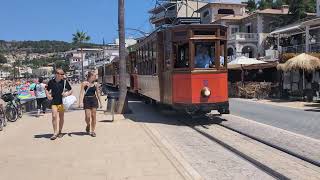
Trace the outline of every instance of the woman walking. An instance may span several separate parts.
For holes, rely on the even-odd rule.
[[[100,104],[100,108],[102,107],[100,93],[96,83],[95,84],[96,78],[96,74],[93,72],[88,72],[87,79],[87,81],[84,81],[81,85],[80,95],[79,100],[79,107],[83,107],[85,111],[85,120],[87,125],[86,128],[86,132],[93,137],[96,137],[95,129],[96,125],[96,111]]]
[[[41,109],[42,109],[42,113],[45,114],[46,110],[47,104],[46,105],[47,99],[45,90],[46,88],[46,84],[43,83],[43,79],[41,76],[38,80],[38,83],[35,85],[34,90],[36,96],[37,104],[37,115],[39,118],[40,114]]]

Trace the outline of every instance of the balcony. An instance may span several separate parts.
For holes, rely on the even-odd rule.
[[[175,10],[170,10],[166,11],[162,11],[159,13],[155,14],[152,16],[150,18],[151,23],[155,23],[166,18],[174,18],[178,15],[175,14],[177,14]]]
[[[306,51],[306,45],[304,44],[300,44],[302,45],[298,45],[290,46],[282,47],[282,48],[281,52],[284,53],[305,53]],[[310,44],[309,47],[309,52],[312,53],[320,53],[320,42],[316,42],[318,43]]]
[[[253,42],[251,41],[255,42],[259,40],[259,35],[256,33],[234,33],[236,34],[232,34],[229,39],[229,40],[234,41],[249,41]]]

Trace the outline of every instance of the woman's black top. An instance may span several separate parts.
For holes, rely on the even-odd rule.
[[[91,87],[90,86],[88,90],[88,86],[85,86],[84,89],[86,93],[85,96],[95,96],[96,88],[96,86]]]

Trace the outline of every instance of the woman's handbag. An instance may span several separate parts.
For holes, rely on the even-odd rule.
[[[63,97],[62,102],[63,100],[64,109],[67,110],[72,106],[70,105],[73,105],[77,100],[75,96],[71,95],[65,97]],[[64,84],[63,92],[65,92],[66,81],[65,79]]]

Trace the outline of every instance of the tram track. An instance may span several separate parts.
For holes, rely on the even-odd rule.
[[[247,133],[243,132],[231,127],[221,124],[216,124],[222,127],[230,130],[245,136],[257,141],[258,142],[259,142],[266,145],[283,152],[292,156],[314,165],[318,167],[320,167],[320,162],[309,158],[294,152],[288,149],[284,148],[281,147],[275,144],[273,144],[260,138],[258,138]]]
[[[304,178],[313,179],[319,179],[320,175],[320,171],[319,166],[316,161],[302,156],[292,152],[266,141],[262,140],[251,135],[229,127],[225,126],[216,120],[220,121],[223,119],[219,118],[214,120],[207,117],[200,120],[193,120],[189,117],[183,116],[178,115],[173,118],[180,123],[192,129],[196,132],[202,136],[215,143],[219,145],[230,152],[243,159],[254,166],[258,169],[272,177],[276,179],[290,179],[294,178],[299,179],[306,179]],[[279,160],[271,156],[267,157],[262,154],[264,158],[260,159],[255,156],[253,150],[249,153],[229,142],[233,141],[225,141],[230,137],[235,135],[231,134],[223,136],[217,137],[216,134],[209,131],[213,127],[218,127],[226,131],[238,134],[250,140],[250,141],[254,141],[257,146],[265,146],[264,148],[272,151],[276,151],[274,154],[279,157],[281,162],[275,165],[271,164]],[[287,161],[289,162],[290,166],[286,166]],[[245,146],[245,143],[242,143],[242,146]],[[141,99],[141,96],[136,98]],[[255,146],[250,146],[254,148],[255,150]],[[165,109],[159,108],[165,111]],[[266,161],[268,157],[269,159]],[[303,172],[300,174],[298,173]]]
[[[244,152],[236,147],[231,143],[225,142],[225,140],[215,136],[214,134],[209,132],[210,127],[209,127],[204,123],[200,123],[198,122],[193,124],[191,118],[184,118],[183,119],[178,118],[177,121],[187,126],[208,139],[220,145],[224,148],[252,164],[259,169],[273,177],[277,179],[289,179],[293,178],[287,175],[287,174],[280,171],[279,168],[275,168],[271,165],[260,160],[252,156],[248,153]],[[239,134],[240,135],[251,140],[276,150],[280,152],[302,161],[310,164],[315,167],[319,168],[317,162],[311,159],[304,157],[293,152],[272,144],[261,139],[255,137],[246,133],[240,131],[215,122],[213,123],[211,122],[207,125],[218,125],[216,126],[224,129],[224,130]],[[213,121],[208,118],[207,121]]]

